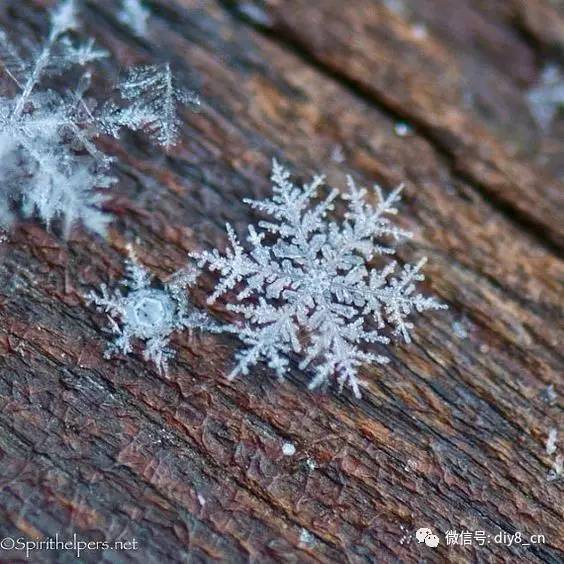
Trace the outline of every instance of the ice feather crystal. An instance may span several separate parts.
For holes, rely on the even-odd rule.
[[[245,200],[251,207],[269,218],[249,227],[246,248],[240,243],[232,227],[226,225],[230,246],[223,254],[216,249],[194,254],[199,266],[220,274],[219,282],[208,301],[212,303],[235,290],[236,303],[228,303],[227,308],[246,320],[237,333],[246,347],[238,353],[236,365],[230,375],[245,374],[259,361],[266,361],[280,378],[289,370],[289,355],[295,353],[301,358],[300,369],[311,368],[313,375],[309,388],[314,388],[335,377],[340,387],[347,386],[360,398],[359,370],[362,365],[388,362],[387,357],[374,351],[374,344],[387,345],[393,337],[399,337],[409,344],[413,323],[407,319],[412,313],[446,308],[435,299],[416,292],[415,283],[424,279],[421,270],[427,259],[400,267],[393,261],[382,259],[394,253],[394,245],[412,235],[394,224],[392,220],[397,211],[395,205],[400,199],[401,186],[386,196],[375,186],[376,203],[372,205],[373,196],[348,177],[348,190],[344,195],[332,189],[320,200],[318,195],[325,178],[317,175],[309,184],[298,186],[291,181],[289,171],[273,160],[273,196],[266,200]],[[346,209],[341,221],[331,220],[337,198],[344,201]],[[383,266],[371,266],[379,259]]]
[[[109,131],[114,134],[113,123],[119,128],[124,121],[126,125],[140,120],[145,129],[159,145],[169,148],[177,142],[179,130],[179,120],[176,109],[178,104],[187,104],[193,109],[198,109],[200,105],[199,97],[195,93],[183,90],[175,85],[169,63],[161,65],[144,66],[131,69],[125,79],[119,86],[121,97],[129,103],[125,111],[114,105],[110,114],[118,117],[109,123]]]
[[[197,104],[197,98],[174,85],[169,64],[148,66],[130,70],[118,85],[116,100],[100,103],[88,98],[92,77],[89,67],[81,70],[74,87],[57,90],[43,86],[47,79],[54,85],[53,78],[61,78],[67,71],[79,69],[107,56],[106,52],[95,47],[92,39],[78,44],[70,39],[78,27],[74,0],[66,0],[58,5],[50,14],[51,28],[48,37],[40,48],[31,47],[25,50],[15,46],[4,32],[0,31],[0,60],[5,73],[14,84],[16,94],[12,97],[0,97],[0,171],[3,181],[0,190],[0,228],[8,228],[18,212],[26,217],[37,216],[49,227],[54,221],[59,221],[66,237],[73,225],[79,222],[92,231],[103,234],[110,219],[102,208],[107,196],[107,190],[116,180],[111,173],[112,158],[101,151],[97,144],[98,138],[103,135],[118,137],[124,128],[147,131],[157,143],[168,148],[177,140],[179,125],[175,105],[186,102]]]
[[[169,360],[175,355],[169,346],[170,337],[176,331],[186,329],[197,329],[215,332],[221,330],[206,314],[195,307],[189,300],[186,289],[193,284],[197,276],[197,271],[188,268],[178,272],[163,284],[157,284],[148,270],[140,264],[131,248],[127,265],[127,278],[123,281],[124,293],[119,288],[111,292],[104,283],[100,288],[100,295],[92,291],[87,297],[101,311],[107,313],[111,333],[115,335],[114,341],[107,347],[106,354],[107,359],[118,353],[129,354],[133,349],[133,343],[136,339],[144,344],[143,356],[146,361],[153,361],[160,373],[166,373]]]

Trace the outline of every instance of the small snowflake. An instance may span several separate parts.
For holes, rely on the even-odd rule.
[[[168,362],[175,354],[167,347],[172,333],[185,328],[217,331],[218,328],[205,313],[198,311],[190,302],[184,290],[194,282],[197,275],[195,271],[184,270],[176,274],[168,281],[158,287],[154,284],[152,275],[137,260],[132,250],[129,249],[129,259],[127,263],[127,278],[122,284],[128,289],[124,294],[119,290],[110,293],[105,284],[100,285],[101,295],[91,292],[87,298],[96,305],[98,310],[108,314],[111,332],[118,337],[106,349],[105,357],[109,358],[117,353],[129,354],[132,350],[132,339],[139,339],[145,343],[143,356],[146,361],[153,361],[161,373],[166,373]]]
[[[296,453],[296,448],[294,444],[289,442],[287,442],[282,445],[282,451],[285,456],[292,456]]]
[[[389,344],[390,338],[378,331],[391,326],[393,336],[400,336],[409,344],[412,323],[406,319],[413,313],[446,308],[436,300],[415,293],[415,282],[425,279],[420,271],[426,259],[414,265],[406,264],[395,276],[396,262],[389,262],[378,268],[373,265],[376,257],[394,254],[393,242],[412,237],[409,233],[395,226],[390,217],[398,212],[394,206],[400,198],[401,186],[385,198],[380,188],[376,186],[377,205],[368,204],[366,190],[356,186],[352,178],[348,177],[348,193],[341,196],[348,208],[341,222],[328,221],[327,216],[340,192],[333,190],[321,202],[313,203],[325,178],[318,176],[302,187],[293,184],[287,171],[274,160],[272,176],[274,196],[266,201],[244,200],[252,207],[272,218],[249,227],[249,251],[240,244],[232,227],[226,225],[231,247],[224,255],[215,250],[194,255],[199,265],[221,273],[221,279],[207,302],[212,303],[232,289],[239,288],[236,298],[240,303],[227,305],[228,309],[241,315],[247,322],[237,333],[247,348],[238,354],[238,363],[229,377],[249,373],[249,368],[264,359],[280,378],[288,371],[290,353],[299,353],[303,359],[299,368],[314,367],[315,374],[309,388],[315,388],[336,375],[341,388],[346,384],[360,397],[358,374],[360,366],[367,363],[385,363],[389,359],[364,349],[371,343]]]

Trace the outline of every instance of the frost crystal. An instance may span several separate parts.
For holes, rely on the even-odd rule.
[[[564,108],[564,77],[556,65],[548,64],[544,69],[541,75],[541,79],[539,84],[528,92],[527,97],[530,110],[533,116],[542,130],[547,130],[551,124],[559,108]]]
[[[149,11],[143,5],[140,0],[123,0],[122,4],[122,8],[118,14],[118,17],[121,22],[130,28],[133,32],[139,36],[143,36],[147,34]]]
[[[302,544],[306,545],[310,545],[315,543],[315,539],[314,535],[304,528],[302,528],[300,532],[299,543]]]
[[[557,449],[556,445],[557,441],[558,432],[556,428],[551,428],[549,431],[546,444],[546,452],[550,455],[555,453]]]
[[[285,456],[292,456],[295,454],[296,450],[295,446],[293,443],[285,442],[282,447],[282,451]]]
[[[208,301],[212,303],[230,290],[238,288],[237,299],[240,303],[227,305],[228,309],[243,316],[247,322],[238,334],[247,348],[238,353],[238,363],[229,377],[249,373],[249,368],[264,359],[280,378],[288,371],[288,355],[294,352],[302,356],[301,369],[312,366],[315,374],[309,386],[314,389],[335,375],[341,388],[346,385],[352,388],[356,396],[360,396],[358,373],[360,366],[366,363],[386,363],[388,358],[365,350],[367,345],[373,343],[388,344],[390,339],[378,331],[390,325],[394,336],[399,336],[409,343],[412,324],[406,319],[411,313],[446,308],[435,300],[415,293],[415,282],[425,279],[420,271],[427,260],[398,269],[393,261],[379,268],[368,266],[376,257],[394,254],[394,248],[382,240],[397,242],[410,237],[410,233],[395,226],[390,217],[397,213],[395,204],[400,198],[401,186],[385,198],[379,186],[374,186],[378,202],[374,206],[367,201],[367,191],[356,186],[352,178],[348,176],[348,193],[340,197],[348,206],[342,222],[329,221],[327,217],[340,193],[333,189],[322,201],[314,202],[325,178],[317,175],[310,184],[299,187],[290,182],[289,172],[273,160],[272,176],[274,196],[265,201],[245,200],[250,206],[272,218],[249,227],[249,250],[243,248],[229,224],[227,230],[231,246],[224,255],[217,250],[195,254],[198,265],[220,273],[220,281]]]
[[[175,109],[178,103],[187,104],[196,110],[200,105],[200,101],[197,95],[192,92],[183,91],[175,86],[169,63],[161,65],[139,67],[131,70],[124,81],[119,86],[120,95],[130,104],[122,114],[122,119],[116,119],[112,122],[120,128],[123,120],[126,124],[136,123],[139,118],[141,123],[157,143],[168,148],[175,144],[178,136],[179,120]],[[114,131],[111,126],[107,129],[114,135]],[[115,115],[120,116],[119,109]],[[112,116],[115,112],[110,112]]]
[[[0,227],[7,228],[13,220],[12,203],[17,200],[25,217],[36,213],[48,224],[56,217],[62,217],[66,233],[73,222],[80,219],[93,231],[103,232],[107,219],[98,207],[104,198],[92,188],[107,188],[113,180],[84,161],[83,156],[77,157],[74,145],[85,135],[74,117],[80,111],[82,91],[77,90],[65,98],[52,90],[38,91],[37,86],[42,79],[59,75],[75,65],[84,65],[105,56],[103,51],[95,49],[91,41],[76,47],[66,35],[77,26],[74,1],[69,0],[62,3],[51,14],[51,32],[32,63],[24,57],[0,30],[0,56],[5,70],[20,92],[15,98],[0,98],[0,170],[3,181],[0,205]]]
[[[153,361],[161,373],[166,373],[168,362],[174,355],[168,347],[170,337],[173,332],[184,328],[205,330],[217,332],[219,329],[206,314],[197,310],[191,303],[186,294],[186,288],[192,285],[197,276],[195,271],[186,270],[178,272],[168,281],[159,287],[154,284],[152,276],[137,260],[131,248],[130,257],[127,263],[127,278],[123,284],[127,290],[126,294],[118,290],[110,293],[104,284],[100,287],[101,295],[91,292],[87,298],[96,305],[99,310],[108,313],[111,332],[117,336],[107,349],[106,359],[117,353],[129,354],[132,350],[132,339],[138,339],[145,342],[143,357],[147,361]]]
[[[167,147],[173,143],[178,129],[173,103],[188,100],[172,87],[172,77],[167,64],[164,71],[158,66],[131,71],[130,76],[120,87],[122,103],[97,104],[86,97],[91,84],[91,72],[85,69],[74,88],[65,88],[58,92],[42,85],[46,79],[53,79],[76,67],[83,67],[106,56],[106,52],[95,48],[92,39],[76,46],[68,35],[78,27],[74,0],[65,0],[50,14],[51,29],[47,39],[37,54],[34,47],[26,57],[0,30],[0,60],[6,73],[13,82],[17,92],[14,97],[0,97],[0,173],[2,177],[0,192],[0,228],[8,229],[18,211],[25,217],[36,215],[49,226],[59,220],[67,237],[74,223],[80,222],[93,232],[103,234],[110,219],[101,209],[107,197],[105,192],[116,180],[110,173],[112,158],[102,152],[95,143],[100,135],[109,134],[117,137],[123,128],[148,130],[158,142]],[[141,87],[136,87],[135,78],[155,76],[154,83],[149,80]]]
[[[554,388],[554,384],[549,384],[544,391],[543,396],[545,401],[550,404],[555,402],[557,398],[557,396],[556,392]]]

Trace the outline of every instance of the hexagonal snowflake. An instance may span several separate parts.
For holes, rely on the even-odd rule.
[[[106,350],[105,357],[109,358],[116,353],[128,354],[133,351],[132,340],[137,339],[145,343],[143,354],[145,360],[154,362],[160,373],[166,373],[169,360],[175,355],[168,345],[172,332],[186,328],[206,330],[215,332],[219,329],[204,312],[198,311],[191,303],[186,293],[186,288],[194,282],[198,273],[186,269],[178,272],[165,283],[156,285],[150,272],[139,263],[133,251],[129,248],[129,259],[127,263],[127,277],[122,284],[128,289],[124,294],[119,290],[109,292],[105,283],[100,286],[101,295],[92,292],[86,297],[96,305],[98,310],[106,312],[110,323],[110,330],[116,337]]]
[[[192,254],[198,265],[221,275],[208,304],[227,294],[227,309],[241,315],[241,324],[232,328],[247,347],[238,353],[238,361],[229,377],[248,373],[253,365],[265,360],[280,379],[289,371],[291,355],[298,353],[302,358],[299,369],[311,367],[314,374],[309,386],[312,390],[336,377],[340,389],[346,385],[360,398],[359,370],[363,364],[388,362],[388,358],[369,347],[374,343],[387,344],[395,337],[410,343],[413,324],[408,318],[416,313],[447,308],[434,298],[416,292],[416,283],[425,280],[421,270],[427,259],[398,268],[396,262],[384,259],[395,252],[395,243],[413,236],[393,223],[402,185],[385,197],[379,186],[375,186],[374,202],[366,189],[357,186],[352,178],[348,176],[348,192],[342,194],[335,188],[319,201],[317,195],[324,182],[324,176],[317,176],[308,184],[302,186],[292,183],[289,172],[274,159],[272,177],[274,196],[265,200],[243,200],[268,218],[248,227],[247,248],[240,243],[232,226],[226,225],[230,245],[224,253],[216,249]],[[334,205],[338,197],[344,202]],[[237,294],[228,296],[234,288]]]

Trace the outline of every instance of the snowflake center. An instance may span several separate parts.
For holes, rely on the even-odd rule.
[[[127,322],[130,327],[135,327],[137,335],[144,337],[148,337],[162,332],[170,327],[172,322],[172,316],[175,311],[174,305],[170,297],[164,292],[156,290],[142,290],[131,295],[129,301],[126,311]]]

